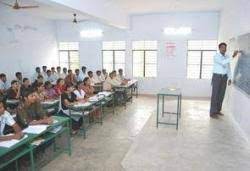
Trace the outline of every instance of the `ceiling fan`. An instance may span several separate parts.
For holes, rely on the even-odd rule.
[[[9,4],[2,1],[0,1],[0,3],[1,3],[12,8],[16,10],[21,9],[28,9],[32,8],[36,8],[40,7],[36,5],[32,6],[21,6],[18,1],[19,0],[15,0],[15,1],[14,5]]]

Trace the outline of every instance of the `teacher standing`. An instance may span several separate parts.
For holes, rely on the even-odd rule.
[[[213,118],[217,119],[219,115],[223,115],[221,112],[224,97],[227,85],[231,85],[232,80],[231,82],[232,77],[230,65],[231,58],[230,57],[226,55],[227,48],[227,44],[225,43],[220,43],[219,46],[219,51],[214,57],[213,75],[212,78],[212,93],[211,100],[210,113],[210,117]],[[239,51],[235,51],[232,57],[236,57]]]

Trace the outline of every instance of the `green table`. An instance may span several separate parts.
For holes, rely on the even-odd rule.
[[[19,159],[25,155],[28,154],[30,155],[30,167],[32,171],[36,170],[35,169],[34,155],[33,154],[34,150],[37,146],[31,144],[34,140],[42,136],[45,140],[45,142],[49,140],[58,136],[64,132],[67,132],[68,138],[67,136],[68,143],[68,147],[62,151],[60,152],[68,152],[69,155],[71,155],[71,149],[70,130],[70,119],[66,117],[53,116],[53,119],[58,121],[57,122],[50,126],[43,132],[39,134],[26,134],[29,136],[15,145],[9,148],[0,147],[0,158],[4,157],[4,156],[9,154],[14,153],[10,155],[13,156],[10,160],[0,163],[0,170],[4,168],[6,166],[15,161],[16,169],[17,171],[18,169],[18,159]],[[64,127],[61,130],[56,133],[50,133],[50,131],[54,129],[56,126],[60,126],[60,125]]]
[[[176,125],[176,128],[178,131],[179,117],[181,117],[181,108],[182,94],[180,89],[170,88],[163,88],[165,89],[161,89],[157,94],[157,113],[156,124],[158,129],[158,124]],[[165,96],[176,97],[177,101],[177,107],[176,112],[169,112],[165,111],[165,106],[164,108],[165,102]],[[163,122],[159,121],[160,111],[160,100],[162,96],[162,109],[161,114],[162,112],[162,117],[164,117],[164,114],[172,114],[177,115],[176,118],[176,123]]]

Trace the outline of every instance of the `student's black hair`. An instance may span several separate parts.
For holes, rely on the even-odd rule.
[[[64,66],[63,70],[67,70],[66,66],[65,68]]]
[[[23,100],[25,96],[26,97],[27,97],[31,94],[37,91],[36,90],[35,88],[29,88],[28,90],[24,91],[23,96]]]
[[[44,84],[45,89],[46,88],[50,85],[51,85],[51,82],[50,81],[46,81]]]
[[[71,68],[70,70],[69,68],[68,73],[72,72]]]
[[[12,80],[11,82],[11,86],[12,85],[18,82],[17,80]]]
[[[48,67],[44,65],[43,67],[42,65],[42,68],[46,68]]]
[[[118,71],[119,72],[124,70],[120,68]]]
[[[24,79],[23,77],[23,83],[28,80],[29,80],[29,79],[25,77]]]
[[[83,84],[86,85],[86,83],[89,79],[89,77],[85,77],[83,81]]]
[[[47,70],[46,73],[51,73],[51,70]]]
[[[79,69],[75,69],[75,72],[80,72],[80,70]]]
[[[0,78],[3,78],[7,76],[3,73],[1,73],[0,76]]]
[[[55,70],[55,67],[51,67],[51,70]]]
[[[99,70],[97,70],[96,73],[101,73],[101,71]]]
[[[37,78],[38,79],[43,78],[43,76],[42,75],[38,75]]]
[[[59,78],[56,82],[56,84],[57,84],[61,83],[59,82],[65,79]]]
[[[58,65],[56,69],[61,69],[60,65],[59,67]]]
[[[79,89],[81,84],[84,83],[82,81],[78,81],[76,84],[76,89]]]
[[[36,67],[35,70],[39,70],[38,69],[40,70],[40,67]]]
[[[68,83],[66,86],[66,90],[71,87],[75,87],[74,86],[72,83]]]
[[[15,74],[16,78],[17,76],[23,74],[20,72],[16,72]]]
[[[86,72],[89,74],[87,75],[92,74],[94,73],[91,71]]]
[[[86,70],[86,66],[82,66],[81,70],[82,68],[82,70]]]
[[[224,42],[220,43],[218,46],[220,49],[222,45],[223,46],[227,47],[227,44]]]

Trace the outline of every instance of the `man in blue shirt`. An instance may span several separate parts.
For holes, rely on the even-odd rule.
[[[225,93],[225,92],[227,85],[227,81],[229,86],[230,84],[231,86],[231,81],[232,77],[231,73],[230,62],[231,61],[230,57],[226,55],[227,45],[226,43],[220,43],[219,46],[219,51],[214,57],[213,75],[212,80],[212,95],[211,99],[210,116],[212,118],[218,118],[218,115],[223,115],[221,112],[222,105]],[[238,52],[239,51],[235,51],[233,55],[233,58],[237,56]]]

